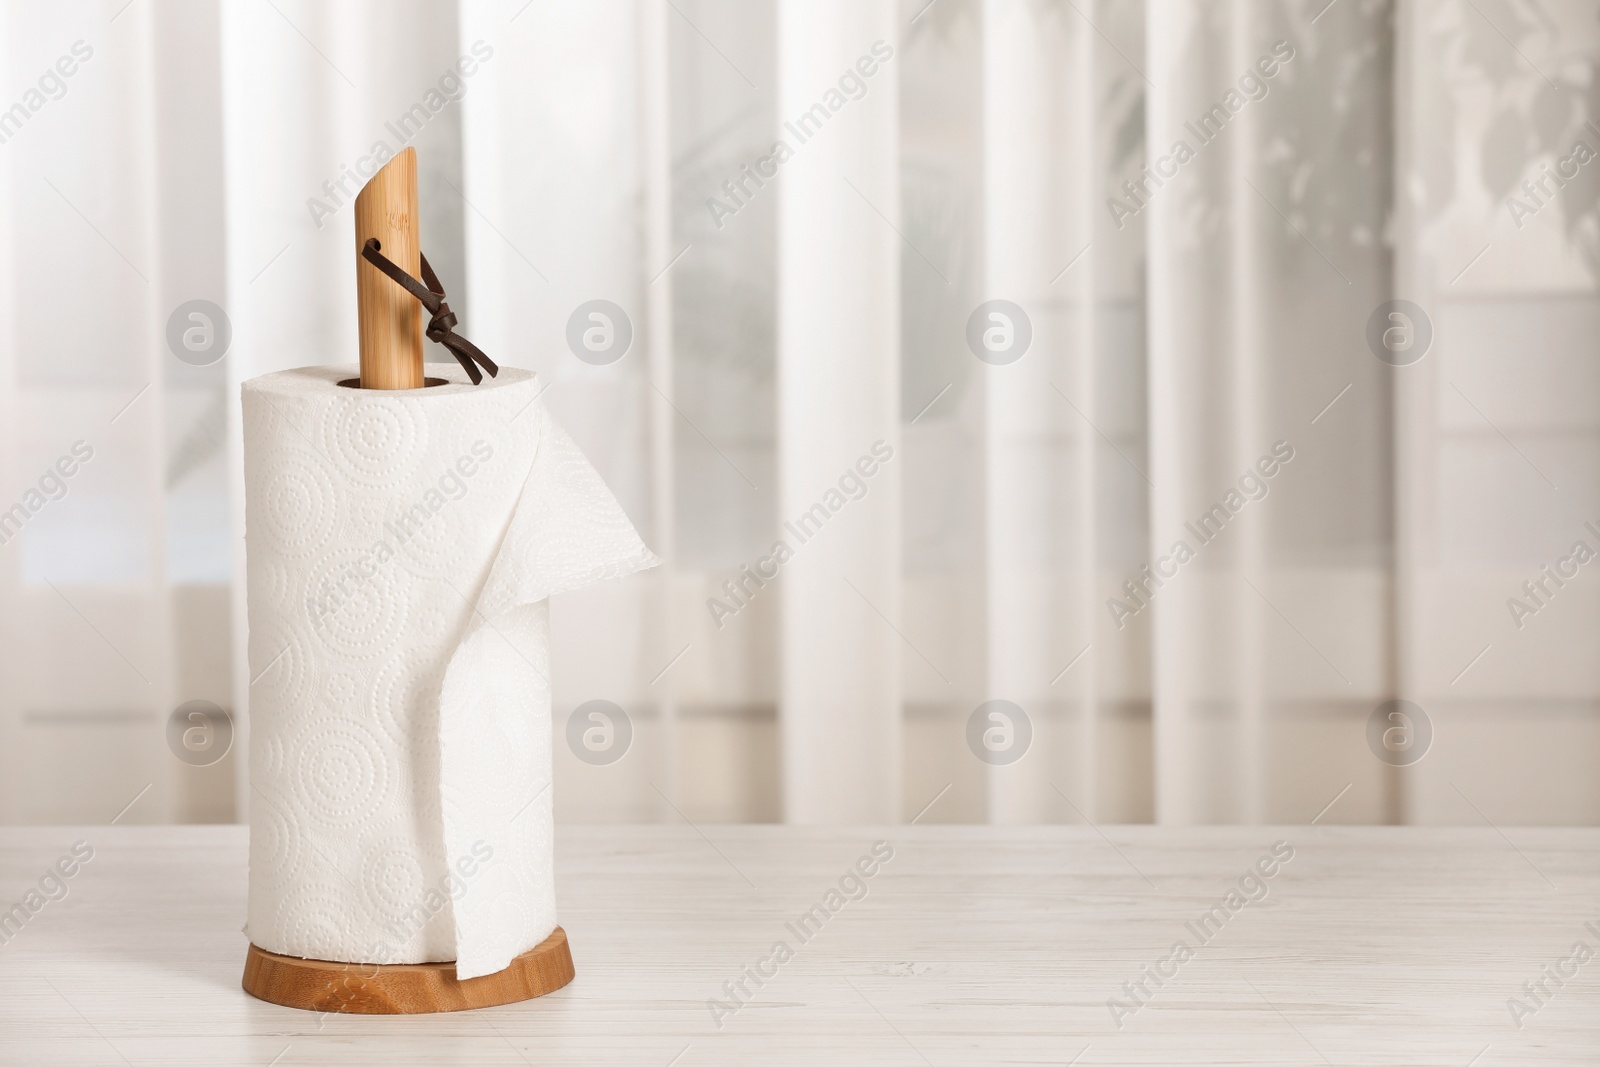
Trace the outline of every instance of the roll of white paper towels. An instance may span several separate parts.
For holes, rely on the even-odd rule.
[[[306,368],[261,376],[243,384],[250,687],[250,872],[247,934],[259,948],[290,956],[359,963],[455,962],[462,979],[493,973],[549,936],[556,924],[553,875],[548,596],[658,563],[580,450],[544,409],[535,375],[512,367],[474,387],[457,367],[429,366],[448,383],[405,392],[353,389],[354,368]]]

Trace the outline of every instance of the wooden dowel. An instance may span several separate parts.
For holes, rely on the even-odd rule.
[[[383,166],[357,195],[354,208],[358,297],[360,386],[370,389],[408,389],[424,387],[422,310],[420,302],[360,256],[367,239],[377,238],[383,254],[414,277],[421,276],[416,159],[415,149],[408,147]]]

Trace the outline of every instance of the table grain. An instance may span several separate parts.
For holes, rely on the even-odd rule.
[[[1600,953],[1600,830],[1530,828],[893,826],[882,829],[656,825],[558,828],[557,877],[560,917],[572,940],[577,980],[536,1002],[448,1015],[401,1017],[319,1015],[257,1002],[238,987],[245,955],[246,829],[237,826],[0,828],[0,908],[10,907],[80,840],[95,850],[59,899],[44,906],[0,951],[0,1064],[269,1065],[555,1064],[732,1065],[1209,1064],[1496,1065],[1600,1063],[1600,961],[1573,957],[1578,941]],[[1271,867],[1274,876],[1244,883],[1259,899],[1229,912],[1224,896],[1251,872]],[[816,904],[829,916],[803,941],[795,922]],[[1256,866],[1278,844],[1292,859]],[[1543,968],[1577,972],[1554,984]],[[1204,933],[1194,924],[1221,901]],[[756,984],[747,967],[777,972]]]

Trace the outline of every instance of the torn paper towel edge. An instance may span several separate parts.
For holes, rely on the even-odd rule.
[[[554,930],[553,843],[548,837],[533,844],[515,825],[522,818],[544,823],[551,802],[552,736],[548,718],[535,713],[550,706],[547,599],[552,594],[631,574],[661,563],[643,544],[628,517],[574,442],[536,400],[533,423],[540,428],[532,463],[507,530],[484,585],[477,594],[466,634],[448,660],[440,696],[440,781],[446,857],[467,856],[503,841],[505,848],[540,848],[545,855],[522,857],[533,862],[486,864],[470,891],[454,902],[457,978],[467,979],[501,971],[517,956],[540,944]],[[529,784],[527,796],[505,796],[462,772],[495,757],[512,758],[519,752],[532,755],[513,775]],[[545,728],[525,746],[507,743],[541,719]],[[484,682],[497,679],[502,697],[484,693]],[[532,545],[534,549],[508,555],[506,544]],[[561,549],[574,544],[586,546],[580,559]],[[544,885],[522,885],[529,872]],[[526,695],[506,690],[524,685],[534,690]]]

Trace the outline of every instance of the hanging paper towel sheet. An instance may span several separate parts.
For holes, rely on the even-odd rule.
[[[349,389],[354,369],[306,368],[259,377],[243,384],[250,686],[251,847],[247,934],[263,950],[300,957],[359,963],[455,962],[461,979],[493,973],[546,938],[556,925],[553,877],[548,596],[657,564],[583,453],[545,411],[534,374],[512,368],[474,388],[457,367],[439,368],[449,384],[404,392]]]

